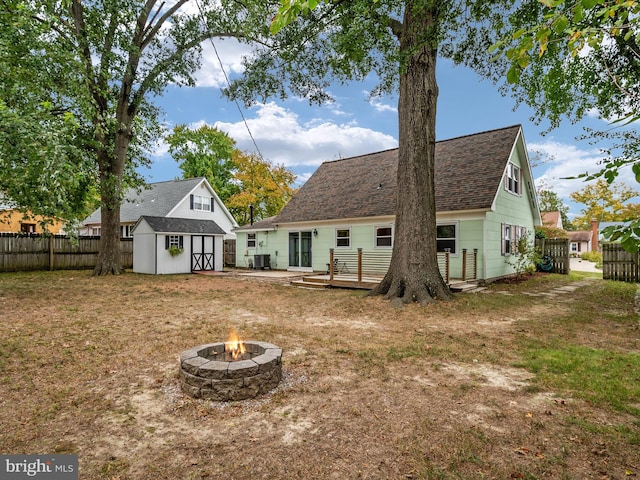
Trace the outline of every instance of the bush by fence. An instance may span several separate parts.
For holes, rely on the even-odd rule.
[[[15,271],[42,270],[82,269],[96,267],[100,237],[80,237],[75,241],[66,236],[58,235],[34,235],[10,234],[2,233],[0,237],[0,272]],[[133,262],[133,242],[131,238],[123,238],[120,245],[123,268],[132,268]]]

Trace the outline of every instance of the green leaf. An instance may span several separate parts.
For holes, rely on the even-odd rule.
[[[552,25],[553,31],[557,34],[562,34],[566,29],[569,23],[569,21],[567,17],[563,15],[557,17],[556,20],[555,20]]]
[[[508,70],[507,75],[507,81],[512,84],[514,84],[518,83],[520,76],[520,69],[515,66],[513,66]]]

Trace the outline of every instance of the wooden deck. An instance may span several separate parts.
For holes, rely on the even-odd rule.
[[[370,290],[379,284],[383,277],[370,275],[362,277],[359,283],[357,274],[344,274],[334,275],[332,281],[329,274],[311,274],[305,276],[300,280],[292,280],[290,285],[309,288],[348,288]]]
[[[358,281],[358,275],[354,274],[344,274],[334,275],[332,281],[329,274],[310,274],[302,277],[302,279],[297,279],[290,281],[291,285],[306,288],[324,289],[325,288],[345,288],[367,290],[371,290],[377,286],[383,278],[383,276],[369,275],[362,277],[361,281]],[[458,279],[450,279],[449,287],[454,293],[474,290],[479,288],[476,282],[468,282]]]

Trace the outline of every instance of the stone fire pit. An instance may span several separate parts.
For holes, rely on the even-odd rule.
[[[180,383],[183,391],[194,398],[201,398],[219,401],[234,401],[252,398],[270,391],[278,385],[282,376],[282,369],[281,365],[282,349],[270,343],[254,341],[244,341],[246,351],[234,360],[230,352],[225,352],[225,342],[202,345],[183,352],[180,356]]]

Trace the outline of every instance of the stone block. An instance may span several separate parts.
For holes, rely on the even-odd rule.
[[[248,376],[252,376],[258,373],[259,366],[255,361],[251,360],[241,360],[243,361],[232,362],[228,363],[227,378],[231,379],[235,379],[244,377]]]
[[[207,361],[207,362],[201,365],[198,370],[196,374],[205,378],[218,380],[227,378],[227,373],[228,363],[226,362]]]
[[[209,362],[209,360],[199,356],[195,356],[197,357],[188,358],[182,361],[181,362],[181,368],[187,372],[196,375],[200,366]]]

